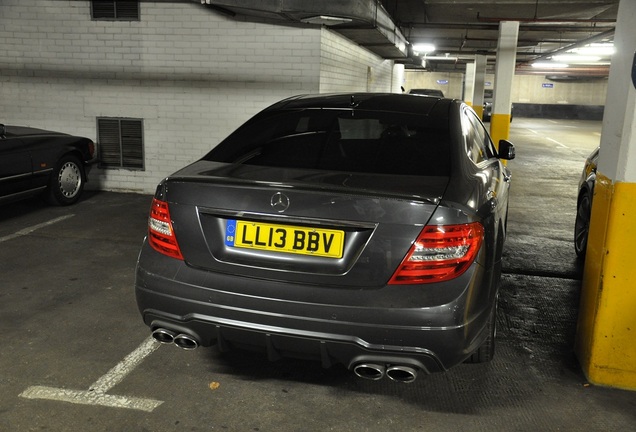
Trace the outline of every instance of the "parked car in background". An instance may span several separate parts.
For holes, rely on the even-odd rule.
[[[596,148],[587,158],[579,182],[579,189],[577,201],[577,208],[574,232],[574,245],[577,256],[582,259],[586,256],[587,242],[591,215],[592,201],[596,178],[597,166],[600,148]]]
[[[87,173],[92,163],[96,161],[96,148],[94,142],[87,138],[27,127],[15,126],[7,126],[0,124],[0,203],[8,202],[43,194],[50,203],[61,205],[71,205],[79,199],[87,179]]]
[[[500,159],[514,159],[514,145],[501,139],[498,152],[475,112],[461,101],[400,94],[344,94],[295,97],[279,102],[256,115],[198,161],[169,176],[158,185],[150,211],[148,235],[142,247],[136,270],[136,296],[139,309],[155,340],[188,349],[215,344],[221,349],[238,348],[263,350],[272,359],[289,356],[318,359],[325,368],[340,362],[361,377],[377,380],[384,376],[403,382],[413,381],[418,373],[441,372],[464,361],[485,362],[494,356],[497,299],[506,226],[511,173]]]
[[[409,94],[421,95],[438,97],[443,98],[445,97],[443,92],[441,90],[437,89],[410,89]]]
[[[483,121],[488,123],[491,119],[493,106],[494,89],[485,89],[484,92],[483,115]],[[511,105],[510,122],[513,119],[514,105]]]

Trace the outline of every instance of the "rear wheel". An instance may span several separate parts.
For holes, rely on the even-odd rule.
[[[72,155],[68,155],[59,160],[51,176],[47,194],[48,201],[52,204],[59,205],[68,205],[73,204],[78,201],[84,186],[84,172],[83,167],[78,158]]]
[[[496,328],[496,322],[498,298],[497,295],[487,326],[488,337],[476,351],[472,353],[470,357],[465,361],[468,363],[483,363],[491,361],[494,357],[495,350]]]

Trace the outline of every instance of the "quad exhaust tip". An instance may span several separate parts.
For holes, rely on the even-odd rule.
[[[193,336],[183,333],[177,333],[167,329],[163,328],[156,328],[152,333],[152,337],[157,341],[163,344],[174,344],[178,347],[187,350],[193,350],[199,347],[199,343]]]
[[[385,376],[396,382],[409,383],[413,382],[416,380],[418,373],[416,368],[404,365],[391,365],[387,366],[373,363],[360,363],[353,367],[354,372],[358,377],[376,381],[381,379]]]
[[[386,374],[391,380],[404,383],[410,383],[415,381],[417,377],[417,370],[411,367],[407,366],[391,366],[386,370]]]
[[[380,380],[386,376],[393,381],[405,383],[410,383],[416,380],[418,373],[416,368],[404,365],[387,365],[372,363],[359,363],[352,368],[354,372],[358,377],[375,381]],[[168,329],[162,328],[156,328],[152,333],[152,337],[157,341],[163,344],[175,344],[176,346],[185,350],[193,350],[199,347],[199,343],[195,337],[185,333],[177,333]]]
[[[362,363],[354,366],[354,372],[358,377],[371,380],[379,380],[383,378],[386,370],[385,366],[376,364],[368,363]]]

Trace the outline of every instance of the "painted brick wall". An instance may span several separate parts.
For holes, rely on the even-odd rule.
[[[603,79],[599,80],[574,82],[558,82],[547,80],[544,76],[526,75],[515,75],[512,87],[512,101],[517,102],[539,104],[556,104],[587,105],[596,106],[605,104],[607,88],[607,80]],[[413,88],[432,88],[441,89],[448,97],[462,98],[462,85],[464,74],[460,73],[438,73],[422,71],[406,71],[405,76],[407,91]],[[494,88],[494,74],[487,74],[484,80],[493,84],[485,88]],[[448,81],[448,84],[442,85],[438,84],[438,80]]]
[[[326,29],[322,29],[322,47],[320,55],[320,92],[324,93],[357,91],[362,92],[383,92],[396,91],[393,87],[393,62],[381,58],[365,50],[360,49],[358,45]]]
[[[345,91],[373,89],[391,90],[391,62],[385,62],[351,42],[327,30],[238,21],[218,14],[197,3],[141,2],[141,21],[91,21],[90,2],[71,0],[1,0],[0,6],[0,122],[45,128],[96,138],[96,116],[142,118],[144,122],[145,170],[96,169],[92,172],[89,187],[110,190],[151,192],[163,177],[200,157],[245,120],[271,103],[294,94],[324,91]],[[326,52],[335,60],[325,62]]]

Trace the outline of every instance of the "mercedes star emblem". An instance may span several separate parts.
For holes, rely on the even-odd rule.
[[[273,209],[279,212],[284,212],[289,208],[290,202],[289,198],[284,194],[280,192],[276,192],[272,197],[270,202]]]

